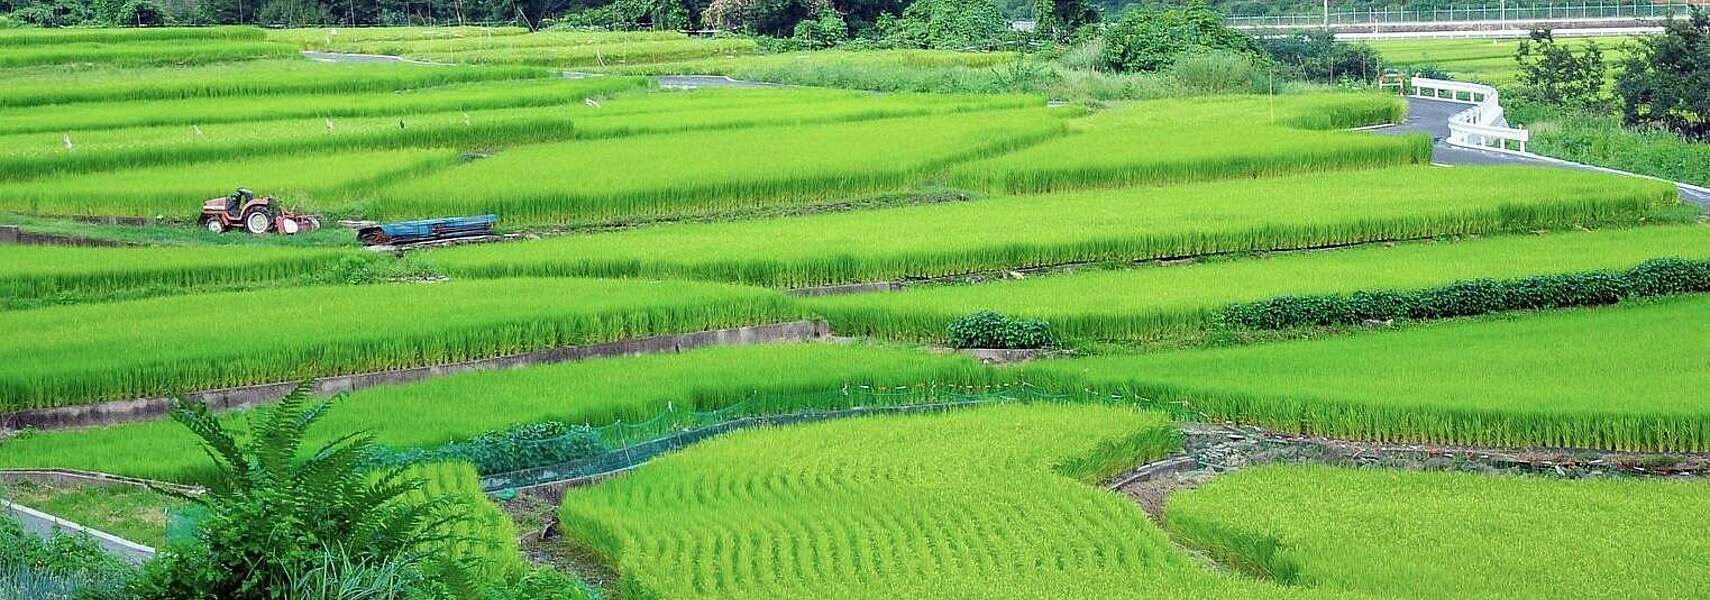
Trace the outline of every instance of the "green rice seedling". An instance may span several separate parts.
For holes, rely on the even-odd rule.
[[[682,33],[674,31],[547,31],[523,35],[471,35],[420,37],[405,38],[393,36],[388,39],[339,39],[333,47],[359,53],[371,54],[419,56],[425,54],[446,54],[477,50],[486,50],[585,47],[644,42],[687,41],[692,39]]]
[[[688,73],[722,75],[738,78],[789,83],[809,83],[770,76],[794,68],[811,71],[848,69],[904,71],[958,68],[987,70],[1014,62],[1018,55],[1011,52],[962,52],[935,50],[907,49],[903,50],[830,50],[708,58],[677,62],[630,65],[610,65],[592,70],[616,74],[649,75],[664,75]],[[843,80],[844,87],[893,91],[942,91],[939,87],[904,87],[863,85],[859,82]],[[827,85],[827,81],[813,81],[812,84]]]
[[[430,252],[429,259],[449,272],[466,276],[541,275],[666,276],[714,279],[790,287],[936,276],[1094,261],[1127,261],[1233,252],[1307,248],[1366,242],[1635,221],[1654,208],[1679,203],[1672,185],[1641,179],[1541,168],[1440,168],[1414,167],[1173,186],[995,198],[976,201],[719,224],[683,224],[590,235],[567,236],[517,244],[460,247]]]
[[[343,249],[260,246],[236,250],[204,248],[74,248],[35,246],[0,246],[0,306],[7,301],[69,293],[109,291],[136,288],[180,287],[261,282],[301,277],[333,265],[352,253]]]
[[[801,403],[775,405],[776,412],[827,407],[817,403],[837,399],[838,391],[905,386],[978,386],[1003,381],[1003,376],[962,355],[936,355],[901,347],[814,343],[703,348],[679,353],[606,358],[509,370],[458,374],[415,383],[359,390],[316,425],[309,448],[346,434],[367,431],[392,449],[431,447],[522,424],[550,421],[601,426],[619,422],[640,422],[669,411],[715,411],[758,397]],[[183,482],[200,481],[206,474],[206,459],[191,433],[165,418],[103,427],[34,432],[7,440],[0,455],[0,468],[72,468]],[[235,427],[243,424],[241,411],[226,419]]]
[[[559,96],[559,105],[346,118],[327,116],[204,124],[185,124],[86,131],[59,131],[0,135],[0,179],[23,179],[41,176],[143,166],[156,166],[221,158],[308,151],[433,146],[489,150],[528,142],[624,136],[634,134],[773,125],[794,125],[998,109],[1042,104],[1034,97],[930,97],[914,95],[871,97],[852,92],[768,94],[714,93],[693,101],[700,93],[640,94],[612,99],[610,111],[605,103],[586,104]]]
[[[0,143],[10,150],[0,152],[0,180],[39,180],[46,176],[143,168],[171,168],[176,164],[208,161],[231,162],[233,156],[256,162],[269,156],[287,154],[335,156],[339,151],[434,147],[458,149],[488,148],[523,142],[568,139],[576,130],[568,112],[555,106],[332,119],[321,117],[199,125],[175,125],[62,133],[37,133],[0,136]]]
[[[1197,330],[1210,325],[1223,306],[1279,296],[1419,289],[1467,279],[1503,278],[1609,269],[1624,269],[1654,257],[1710,258],[1710,226],[1691,225],[1528,236],[1511,236],[1291,254],[1258,258],[1054,275],[976,285],[918,287],[900,292],[828,296],[803,300],[804,305],[827,318],[840,334],[943,340],[949,323],[979,309],[1045,320],[1059,336],[1100,339],[1145,339],[1180,330]]]
[[[324,64],[300,60],[260,60],[241,63],[172,68],[136,69],[105,67],[76,70],[57,67],[11,76],[0,90],[0,105],[9,107],[86,102],[207,98],[273,94],[346,93],[400,90],[461,83],[555,77],[550,70],[526,67],[426,67],[390,64]]]
[[[1041,192],[1104,186],[1177,182],[1429,162],[1432,146],[1427,136],[1380,136],[1327,130],[1401,121],[1405,106],[1393,97],[1370,94],[1317,94],[1276,96],[1238,96],[1144,101],[1088,117],[1081,132],[1027,149],[962,165],[951,172],[953,183],[1002,192]]]
[[[458,158],[454,151],[439,149],[406,149],[376,151],[274,156],[117,170],[99,173],[55,176],[0,184],[0,209],[36,214],[59,215],[155,217],[191,222],[198,218],[202,200],[231,193],[233,188],[242,186],[276,198],[293,207],[316,210],[343,208],[352,194],[398,178],[452,165]]]
[[[529,33],[526,28],[516,27],[459,26],[443,27],[408,27],[310,28],[297,28],[266,31],[266,38],[270,40],[291,43],[308,50],[349,50],[351,44],[364,42],[387,41],[452,39],[470,37],[514,36]]]
[[[107,399],[159,395],[178,390],[208,389],[464,361],[579,344],[789,320],[801,315],[782,295],[767,290],[707,283],[565,279],[517,279],[498,281],[283,288],[0,312],[0,330],[10,332],[0,344],[0,410],[69,405]]]
[[[1695,558],[1710,553],[1710,538],[1687,526],[1710,500],[1710,487],[1705,482],[1599,478],[1575,480],[1465,473],[1343,468],[1309,465],[1266,465],[1241,470],[1170,496],[1166,512],[1169,532],[1187,546],[1208,552],[1222,564],[1252,565],[1251,571],[1288,580],[1298,587],[1421,599],[1482,599],[1543,598],[1666,599],[1710,596],[1710,574],[1699,568]]]
[[[1321,339],[1129,356],[1110,356],[1035,364],[1028,375],[1038,381],[1125,391],[1152,405],[1170,407],[1191,418],[1248,422],[1285,431],[1349,439],[1501,446],[1541,446],[1656,451],[1710,451],[1710,412],[1701,400],[1710,375],[1700,351],[1710,335],[1710,322],[1700,317],[1710,308],[1710,297],[1689,296],[1609,307],[1543,313],[1519,318],[1453,322]]]
[[[1176,446],[1175,435],[1160,416],[1126,407],[1030,405],[966,409],[943,414],[862,418],[733,433],[655,460],[624,476],[566,492],[559,520],[567,535],[597,551],[621,573],[619,585],[627,597],[682,598],[870,598],[876,595],[901,597],[1058,598],[1268,598],[1288,593],[1282,586],[1215,574],[1176,549],[1131,500],[1087,485],[1123,467],[1168,453]]]
[[[224,41],[264,41],[267,37],[262,29],[251,27],[166,27],[154,28],[21,29],[0,30],[0,48],[81,43],[129,43],[155,41],[167,41],[197,43],[213,40]]]
[[[473,465],[463,462],[439,462],[414,465],[403,470],[403,476],[424,481],[423,486],[401,497],[400,501],[407,504],[447,502],[450,510],[462,516],[461,520],[442,526],[433,532],[438,539],[420,550],[429,554],[429,561],[461,568],[484,584],[502,586],[515,582],[527,571],[519,545],[517,528],[509,516],[481,489],[479,476]]]
[[[87,130],[166,125],[199,126],[237,122],[312,117],[339,118],[399,115],[577,103],[588,97],[596,97],[645,88],[646,82],[640,78],[604,77],[575,80],[529,80],[490,84],[467,84],[415,89],[337,94],[287,94],[167,100],[137,100],[7,108],[0,108],[0,133],[68,133],[76,140]]]
[[[60,42],[6,48],[0,55],[0,68],[86,63],[117,66],[188,65],[294,56],[298,51],[289,45],[263,41],[229,41],[162,40],[158,41],[88,42]]]
[[[1436,39],[1432,40],[1379,40],[1366,42],[1379,52],[1384,62],[1407,69],[1427,66],[1447,71],[1461,78],[1472,79],[1497,84],[1508,84],[1514,81],[1518,68],[1514,58],[1519,40],[1457,39]],[[1605,61],[1612,67],[1619,68],[1620,62],[1626,55],[1624,43],[1628,38],[1616,37],[1575,38],[1557,38],[1556,43],[1571,48],[1576,52],[1589,42],[1596,42],[1603,49]]]
[[[580,45],[511,47],[439,52],[410,52],[411,56],[427,60],[461,63],[524,65],[569,68],[626,64],[645,64],[670,62],[712,57],[745,55],[756,52],[760,47],[755,40],[747,38],[696,39],[633,41]]]
[[[1063,122],[1042,108],[972,114],[890,119],[871,122],[699,132],[610,140],[580,141],[513,149],[492,158],[388,188],[377,204],[382,216],[430,214],[446,210],[497,212],[514,222],[587,223],[706,213],[841,198],[861,192],[904,187],[946,165],[965,158],[1027,145],[1062,132]]]

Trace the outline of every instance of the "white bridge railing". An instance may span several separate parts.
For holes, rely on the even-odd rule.
[[[1525,153],[1529,131],[1506,126],[1497,90],[1490,86],[1472,83],[1412,77],[1413,96],[1440,100],[1469,103],[1471,107],[1452,116],[1449,120],[1450,133],[1447,140],[1452,145],[1500,151]]]

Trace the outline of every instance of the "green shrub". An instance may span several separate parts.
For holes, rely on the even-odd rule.
[[[1048,324],[1039,320],[1009,317],[992,311],[980,311],[953,321],[948,327],[951,346],[959,348],[1003,348],[1007,349],[1044,348],[1055,345],[1056,339]]]
[[[1710,291],[1710,261],[1696,261],[1677,258],[1659,258],[1646,261],[1638,265],[1628,272],[1627,281],[1634,295],[1649,296]]]
[[[1450,318],[1510,310],[1541,309],[1614,304],[1626,298],[1710,291],[1710,260],[1654,258],[1624,272],[1590,271],[1502,280],[1492,279],[1473,279],[1412,291],[1380,290],[1355,292],[1351,294],[1291,295],[1229,305],[1222,310],[1221,319],[1226,325],[1255,329],[1265,329],[1352,324],[1370,320]]]
[[[1252,38],[1226,25],[1222,15],[1200,2],[1187,7],[1162,10],[1135,7],[1124,13],[1120,20],[1105,31],[1104,63],[1107,68],[1119,71],[1156,71],[1172,66],[1181,56],[1215,50],[1257,55],[1258,50]]]
[[[67,599],[100,600],[125,598],[120,592],[126,581],[134,575],[135,569],[104,551],[90,536],[58,533],[45,540],[25,531],[17,521],[7,516],[0,516],[0,599]]]
[[[369,464],[399,466],[422,462],[465,461],[474,464],[480,473],[499,473],[565,462],[604,453],[611,450],[587,424],[573,426],[554,421],[518,425],[504,430],[486,432],[463,441],[456,441],[432,448],[410,448],[399,450],[378,448],[368,457]]]
[[[899,19],[880,21],[882,28],[879,34],[889,40],[916,47],[940,49],[968,49],[988,47],[996,40],[1010,31],[1009,21],[991,0],[919,0],[906,7]]]

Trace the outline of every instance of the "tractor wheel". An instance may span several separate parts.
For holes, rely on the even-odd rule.
[[[209,218],[204,220],[204,226],[212,233],[217,235],[225,232],[226,228],[223,222],[218,218]]]
[[[272,218],[264,211],[257,210],[246,215],[244,223],[247,231],[252,234],[259,234],[267,232],[272,226]]]

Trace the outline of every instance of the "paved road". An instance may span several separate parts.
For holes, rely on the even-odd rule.
[[[1428,133],[1434,140],[1432,163],[1442,165],[1530,165],[1600,171],[1608,170],[1597,167],[1542,157],[1465,148],[1451,145],[1442,140],[1448,136],[1448,123],[1449,117],[1469,107],[1469,104],[1421,98],[1408,97],[1408,115],[1402,123],[1395,126],[1370,130],[1371,133],[1382,135],[1401,135],[1415,133]],[[1710,209],[1710,190],[1700,187],[1677,184],[1682,200]]]

